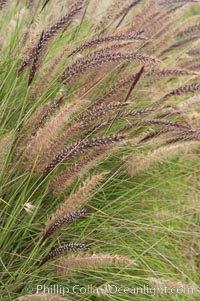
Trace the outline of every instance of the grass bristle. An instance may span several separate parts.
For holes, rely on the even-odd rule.
[[[77,251],[82,250],[87,250],[88,248],[89,247],[85,244],[81,243],[71,243],[67,244],[64,244],[54,249],[44,258],[40,264],[40,266],[44,264],[48,261],[57,256],[63,255],[64,253]]]
[[[200,145],[200,143],[198,142],[189,143],[187,142],[183,142],[185,143],[180,143],[172,145],[166,146],[162,146],[159,148],[142,155],[134,155],[126,161],[126,166],[128,173],[132,176],[140,172],[147,170],[153,165],[156,163],[158,163],[167,158],[169,159],[177,155],[184,154],[185,156],[189,154],[190,152],[191,154],[196,147],[197,150]]]
[[[70,145],[61,150],[55,157],[47,166],[45,170],[47,172],[49,172],[56,167],[59,163],[73,158],[88,150],[89,149],[100,146],[109,145],[126,139],[126,135],[114,135],[110,136],[104,136],[91,139],[87,139],[82,141],[78,140]]]
[[[51,218],[51,220],[49,224],[47,224],[44,236],[43,235],[43,240],[50,236],[51,235],[56,231],[62,227],[64,225],[69,224],[73,222],[77,219],[87,214],[88,211],[85,209],[80,209],[82,210],[77,210],[73,212],[71,212],[67,214],[63,210],[63,215],[56,219],[54,219],[54,214]]]
[[[56,263],[56,267],[55,269],[57,273],[67,273],[73,272],[77,270],[81,270],[98,268],[100,267],[113,265],[135,265],[135,261],[125,256],[114,255],[108,254],[96,254],[84,253],[82,254],[76,255],[72,255],[65,258],[63,258],[58,262]]]
[[[60,218],[64,215],[69,214],[75,211],[84,205],[87,200],[91,197],[93,192],[99,183],[101,182],[105,175],[105,173],[99,173],[101,174],[96,174],[91,177],[92,178],[87,179],[84,181],[82,186],[78,188],[78,190],[68,198],[64,200],[64,201],[56,210],[51,217],[55,220]]]
[[[113,52],[102,50],[101,51],[97,51],[82,58],[78,60],[72,65],[68,67],[67,68],[64,72],[60,79],[61,82],[66,83],[71,81],[75,79],[74,78],[83,74],[89,70],[89,71],[95,68],[97,68],[103,65],[112,63],[129,62],[133,61],[135,62],[144,63],[155,64],[159,63],[159,60],[153,57],[152,57],[145,55],[129,52]]]

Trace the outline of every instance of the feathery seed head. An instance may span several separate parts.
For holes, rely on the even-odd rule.
[[[142,63],[156,64],[160,62],[158,59],[146,55],[140,54],[138,54],[134,52],[113,52],[107,51],[104,49],[105,50],[97,51],[77,60],[74,64],[66,68],[66,69],[60,78],[60,82],[66,83],[72,81],[77,76],[79,76],[90,70],[106,64],[112,63],[127,62],[133,62],[131,61]]]
[[[129,258],[130,257],[116,255],[106,254],[96,254],[84,253],[76,256],[72,255],[68,257],[64,258],[61,259],[56,265],[56,272],[61,273],[61,272],[65,272],[69,273],[78,270],[90,268],[97,268],[103,266],[108,266],[113,264],[118,265],[135,265],[135,261]]]
[[[184,155],[191,153],[194,149],[199,147],[200,146],[200,142],[187,142],[170,145],[164,146],[162,146],[154,150],[142,155],[134,155],[128,158],[128,160],[126,163],[126,168],[129,174],[133,176],[134,175],[149,168],[154,164],[159,162],[163,160],[174,156],[175,155],[186,154]]]
[[[76,211],[65,214],[64,209],[63,212],[63,216],[59,217],[61,218],[53,219],[53,216],[52,217],[53,220],[50,223],[50,225],[47,225],[47,228],[43,237],[43,240],[50,236],[51,235],[57,230],[59,229],[64,225],[69,224],[73,222],[79,218],[86,215],[88,212],[88,210],[84,209],[80,209],[82,210],[76,210]]]
[[[55,157],[47,166],[46,168],[46,172],[49,172],[54,168],[61,162],[71,159],[80,154],[84,152],[88,149],[90,149],[96,147],[110,144],[124,140],[127,137],[124,135],[112,135],[110,136],[106,136],[83,140],[78,140],[70,145],[61,150]]]
[[[135,32],[128,34],[124,33],[115,35],[103,36],[89,40],[79,46],[71,52],[70,56],[74,55],[88,48],[93,47],[106,42],[120,41],[135,40],[144,40],[144,38],[140,36],[144,31],[142,29],[141,31]]]
[[[57,256],[64,254],[64,253],[72,251],[72,252],[82,250],[88,250],[89,247],[86,244],[82,243],[71,243],[67,244],[64,244],[52,250],[42,261],[40,265],[40,266],[42,265],[51,259]]]

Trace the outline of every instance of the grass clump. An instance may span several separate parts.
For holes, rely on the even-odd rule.
[[[106,3],[93,0],[43,1],[0,1],[0,29],[1,33],[0,48],[0,124],[0,192],[1,250],[0,297],[4,300],[103,300],[132,300],[134,295],[139,300],[198,300],[200,271],[199,252],[199,149],[200,138],[199,97],[200,88],[199,75],[199,3],[195,1],[112,1]],[[60,289],[55,292],[54,285]]]

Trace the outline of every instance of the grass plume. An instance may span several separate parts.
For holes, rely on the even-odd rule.
[[[23,61],[20,67],[18,72],[19,76],[31,61],[32,61],[32,66],[30,72],[28,83],[28,85],[30,85],[34,77],[39,65],[39,60],[41,56],[42,51],[46,45],[52,39],[53,39],[56,34],[61,30],[65,28],[71,23],[72,19],[83,7],[85,0],[78,0],[70,7],[67,13],[60,18],[57,22],[52,25],[47,29],[42,31],[36,46],[34,47],[27,60]]]
[[[77,219],[87,214],[87,210],[85,209],[80,209],[82,210],[77,210],[73,212],[67,213],[69,214],[64,214],[64,211],[62,216],[58,218],[53,220],[53,217],[51,220],[50,225],[49,223],[46,227],[45,233],[43,237],[43,240],[50,236],[51,235],[56,231],[62,227],[64,225],[69,224],[73,222]]]
[[[53,214],[51,218],[52,220],[56,220],[62,218],[63,216],[75,211],[78,209],[80,209],[92,194],[92,193],[95,189],[96,186],[97,188],[98,183],[102,181],[102,180],[105,175],[105,173],[101,173],[99,174],[93,175],[90,179],[86,179],[81,187],[73,194],[68,198],[64,200],[64,201],[56,210]]]
[[[71,243],[67,244],[64,244],[56,248],[51,251],[50,252],[43,260],[40,265],[40,266],[44,264],[48,261],[57,256],[63,255],[63,254],[71,251],[72,252],[82,250],[87,250],[88,248],[88,246],[82,243]]]
[[[70,82],[70,81],[74,80],[74,78],[83,74],[89,70],[99,67],[105,64],[124,62],[130,62],[132,61],[142,63],[156,64],[159,62],[156,58],[145,55],[129,52],[110,52],[104,51],[100,50],[102,51],[97,51],[82,58],[78,60],[72,65],[68,67],[67,68],[64,72],[60,78],[60,81],[64,83]]]
[[[48,164],[46,168],[46,172],[49,172],[56,167],[59,163],[73,158],[89,149],[100,146],[109,145],[123,140],[126,139],[126,135],[113,135],[111,136],[106,136],[83,140],[84,141],[79,140],[66,147],[59,152],[52,161]]]
[[[52,142],[56,139],[59,134],[60,130],[70,119],[73,113],[79,110],[84,103],[83,100],[81,104],[78,99],[74,99],[73,101],[64,105],[60,107],[59,111],[48,120],[43,127],[39,128],[35,135],[34,134],[29,142],[24,151],[24,155],[27,159],[26,165],[30,168],[35,160],[39,154],[39,157],[50,147]],[[43,123],[50,111],[52,111],[52,105],[44,114],[39,122],[39,125]],[[47,157],[43,157],[39,158],[38,165],[39,170],[41,165],[44,159],[44,163],[45,165]],[[53,106],[57,108],[57,103]]]
[[[114,255],[108,254],[96,254],[84,253],[76,256],[74,255],[69,256],[65,258],[63,258],[58,262],[56,264],[56,272],[59,273],[69,273],[78,270],[83,270],[92,268],[92,269],[105,266],[113,265],[134,265],[135,261],[125,256]]]
[[[179,154],[182,154],[186,156],[187,154],[192,153],[195,148],[198,149],[199,145],[200,146],[199,142],[187,143],[189,142],[183,142],[185,143],[180,143],[172,145],[166,146],[162,146],[159,148],[149,152],[149,153],[141,155],[134,155],[130,157],[126,163],[126,168],[128,173],[132,176],[142,171],[148,170],[153,165],[164,160],[169,159]]]

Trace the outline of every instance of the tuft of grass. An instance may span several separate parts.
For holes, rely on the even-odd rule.
[[[98,1],[94,0],[42,1],[42,0],[0,1],[0,204],[0,248],[0,299],[5,300],[134,300],[198,300],[200,268],[199,255],[199,187],[200,178],[199,149],[200,134],[199,123],[199,15],[200,7],[198,1],[163,1],[155,0],[137,1]],[[60,288],[68,288],[64,292],[49,290],[55,285]]]

